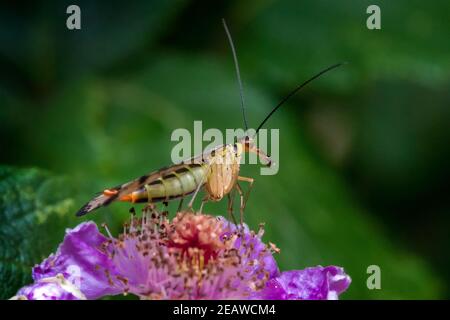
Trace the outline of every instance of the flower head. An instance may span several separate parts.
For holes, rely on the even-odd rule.
[[[256,232],[250,230],[246,225],[236,226],[223,218],[189,212],[179,212],[171,221],[165,213],[160,213],[153,209],[145,209],[141,218],[133,216],[120,235],[116,239],[106,227],[107,237],[100,233],[96,225],[92,222],[83,223],[72,230],[68,230],[63,242],[55,253],[33,268],[33,277],[35,283],[19,290],[17,297],[31,299],[95,299],[107,295],[113,295],[121,293],[132,293],[143,299],[334,299],[350,285],[350,279],[340,267],[318,267],[280,273],[273,255],[277,250],[273,244],[267,245],[262,241],[263,228]]]
[[[263,288],[270,276],[277,272],[276,265],[271,253],[261,241],[262,234],[248,233],[244,235],[234,228],[225,219],[218,219],[212,216],[180,211],[171,222],[165,215],[145,214],[142,219],[132,219],[128,228],[118,239],[110,238],[104,249],[121,275],[119,279],[124,291],[134,293],[142,298],[165,299],[242,299],[251,295],[253,291]]]

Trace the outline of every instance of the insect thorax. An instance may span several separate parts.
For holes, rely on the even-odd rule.
[[[225,145],[222,148],[217,149],[213,155],[211,155],[210,170],[206,184],[206,189],[211,199],[215,201],[219,201],[232,190],[236,182],[239,172],[241,155],[242,153],[242,144],[238,143]]]

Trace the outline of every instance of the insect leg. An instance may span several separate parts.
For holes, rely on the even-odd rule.
[[[147,192],[147,197],[148,199],[147,204],[144,208],[144,209],[148,210],[147,209],[151,212],[153,212],[155,209],[156,208],[154,203],[152,202],[151,191],[148,185],[146,185],[144,186]]]
[[[204,204],[209,200],[209,196],[207,195],[205,195],[202,200],[199,211],[199,214],[201,214],[203,209]]]
[[[207,174],[204,174],[201,181],[198,185],[197,188],[192,197],[189,203],[188,204],[188,208],[192,211],[194,210],[192,209],[193,203],[200,189],[205,181]],[[209,163],[207,168],[208,168],[207,172],[208,171],[211,165],[211,163]]]
[[[228,211],[231,218],[234,224],[237,226],[237,222],[235,217],[233,213],[233,202],[235,193],[232,192],[233,196],[229,193],[227,194],[228,202]]]
[[[242,189],[239,184],[240,183],[236,183],[235,187],[238,192],[239,192],[240,198],[240,223],[242,227],[243,225],[243,217],[244,213],[245,201],[244,193]]]
[[[203,180],[202,178],[202,181],[198,186],[191,199],[189,203],[188,204],[188,208],[192,211],[194,211],[192,207],[197,194],[199,191],[203,183],[204,178]]]
[[[240,176],[238,176],[238,181],[242,181],[250,183],[249,184],[249,186],[246,193],[245,192],[244,201],[244,209],[245,207],[249,197],[250,192],[252,189],[254,181],[254,179],[252,178]]]
[[[183,196],[180,200],[177,211],[178,212],[182,211],[181,210],[184,198]]]

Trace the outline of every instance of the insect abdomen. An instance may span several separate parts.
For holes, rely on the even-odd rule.
[[[175,171],[167,173],[167,174],[135,191],[128,195],[123,196],[120,200],[122,201],[137,202],[153,202],[168,201],[185,196],[195,191],[200,184],[204,184],[206,181],[207,169],[206,165],[194,164],[188,164]]]

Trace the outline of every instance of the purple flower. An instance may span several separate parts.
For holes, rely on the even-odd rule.
[[[100,251],[100,247],[108,239],[100,233],[95,223],[91,222],[82,223],[72,230],[68,230],[63,242],[59,247],[56,253],[52,254],[39,265],[35,266],[32,271],[33,280],[38,282],[42,279],[56,276],[60,274],[69,282],[73,284],[81,290],[87,299],[95,299],[107,295],[113,295],[122,292],[110,284],[109,280],[106,275],[101,269],[106,267],[112,274],[114,271],[114,266],[106,253]]]
[[[40,300],[77,300],[86,299],[86,296],[75,286],[70,282],[66,280],[62,274],[60,274],[54,277],[43,278],[39,280],[33,284],[22,288],[13,299]]]
[[[132,293],[143,299],[337,299],[339,294],[346,290],[350,283],[350,277],[339,267],[318,267],[280,273],[273,255],[278,249],[272,244],[267,245],[262,241],[263,231],[262,227],[256,234],[245,225],[241,228],[234,225],[223,218],[188,212],[179,212],[171,222],[164,213],[160,214],[155,211],[144,210],[141,218],[132,217],[123,234],[114,239],[107,228],[108,238],[101,234],[93,222],[82,223],[74,229],[68,230],[63,242],[55,253],[33,268],[34,284],[21,288],[14,298],[31,299],[95,299],[108,295]]]
[[[266,286],[262,291],[257,293],[256,298],[260,299],[281,300],[293,300],[297,299],[310,300],[334,300],[338,299],[339,294],[346,290],[350,286],[351,280],[349,276],[345,274],[343,268],[332,266],[324,267],[318,266],[300,270],[283,272],[278,277],[270,279],[266,284]]]
[[[122,288],[126,292],[130,292],[146,299],[244,299],[252,295],[255,290],[261,290],[271,275],[277,274],[278,270],[271,252],[261,241],[262,233],[258,234],[248,232],[242,237],[236,228],[232,229],[226,220],[207,215],[188,213],[178,213],[171,223],[165,216],[152,215],[144,215],[143,219],[132,219],[129,228],[117,239],[111,238],[107,250],[119,274]]]

